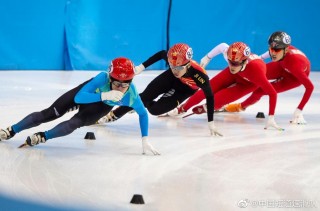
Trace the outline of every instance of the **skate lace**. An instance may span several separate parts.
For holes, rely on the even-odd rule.
[[[6,140],[12,138],[14,134],[11,128],[11,127],[6,128],[8,129],[1,129],[0,132],[0,140]]]
[[[30,137],[31,143],[31,145],[36,145],[40,143],[41,141],[41,143],[45,143],[46,142],[45,137],[44,137],[40,134],[34,134]]]

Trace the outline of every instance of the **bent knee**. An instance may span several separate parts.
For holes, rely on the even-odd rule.
[[[148,107],[150,108],[147,108],[150,114],[156,116],[162,115],[163,114],[169,111],[165,110],[153,107]]]

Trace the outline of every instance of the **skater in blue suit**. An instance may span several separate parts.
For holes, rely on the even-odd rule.
[[[160,154],[148,141],[148,114],[132,81],[134,74],[134,65],[130,59],[120,57],[113,60],[111,63],[109,72],[101,72],[95,77],[83,83],[67,92],[61,96],[49,107],[39,112],[33,112],[17,123],[10,126],[6,129],[0,129],[0,141],[12,138],[15,134],[25,130],[56,119],[62,116],[69,111],[78,109],[78,112],[70,119],[59,124],[50,130],[43,132],[39,132],[27,137],[25,145],[33,146],[45,142],[50,139],[68,135],[78,128],[91,125],[111,111],[114,106],[125,106],[132,107],[138,113],[142,138],[143,155],[147,151],[151,151],[155,156]]]

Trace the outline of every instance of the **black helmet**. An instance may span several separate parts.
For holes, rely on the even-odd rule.
[[[274,32],[269,38],[268,43],[271,48],[280,49],[288,47],[291,43],[291,38],[287,33],[280,31],[276,31],[278,32]]]

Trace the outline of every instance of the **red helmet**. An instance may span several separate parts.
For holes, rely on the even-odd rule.
[[[177,43],[170,48],[167,55],[168,57],[168,61],[171,67],[172,66],[182,66],[188,63],[192,59],[193,53],[192,48],[190,48],[187,44],[181,43]]]
[[[123,57],[120,57],[113,60],[112,61],[110,67],[109,66],[110,71],[110,75],[113,79],[121,81],[129,81],[133,79],[134,75],[134,65],[132,61],[128,59]]]
[[[228,60],[235,62],[240,62],[246,60],[249,56],[251,52],[250,49],[245,43],[241,42],[234,42],[236,43],[231,44],[228,49],[227,54]]]

